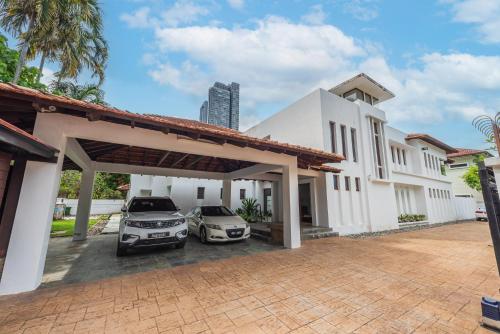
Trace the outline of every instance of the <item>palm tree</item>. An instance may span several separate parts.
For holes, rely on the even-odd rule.
[[[107,105],[104,99],[104,91],[100,89],[99,85],[91,84],[79,85],[72,82],[66,81],[54,81],[50,86],[51,92],[57,95],[62,95],[76,99],[97,104]]]
[[[41,54],[39,70],[42,72],[46,59],[59,62],[61,68],[56,74],[60,82],[64,78],[76,78],[83,68],[89,69],[93,75],[98,76],[100,84],[104,79],[104,70],[108,57],[107,44],[102,35],[102,15],[101,10],[96,0],[0,0],[0,24],[8,31],[15,35],[21,41],[19,61],[13,83],[17,83],[22,69],[27,59],[32,59]]]
[[[14,76],[12,82],[17,83],[20,77],[22,69],[26,63],[26,59],[30,43],[34,36],[36,31],[43,31],[45,28],[55,17],[62,0],[24,0],[20,1],[14,0],[0,0],[0,25],[7,31],[20,40],[20,53]]]
[[[61,32],[57,40],[59,48],[57,55],[57,60],[61,65],[61,69],[56,73],[59,82],[64,78],[76,78],[83,68],[91,70],[93,76],[98,76],[100,85],[104,79],[104,71],[108,57],[107,44],[102,34],[102,26],[101,11],[96,0],[81,0],[70,3],[59,17],[58,27]]]

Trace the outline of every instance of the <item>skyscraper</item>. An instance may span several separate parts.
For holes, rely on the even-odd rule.
[[[208,101],[204,101],[200,109],[200,121],[237,130],[239,129],[239,84],[234,82],[228,85],[223,84],[219,82],[215,82],[213,86],[209,88]]]

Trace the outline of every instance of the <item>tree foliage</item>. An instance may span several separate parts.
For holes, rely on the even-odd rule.
[[[104,91],[97,85],[92,84],[80,85],[66,81],[61,82],[54,82],[50,85],[50,89],[52,93],[58,95],[62,95],[76,99],[97,104],[107,105],[104,100]]]
[[[130,175],[126,174],[115,174],[111,173],[97,172],[94,180],[93,195],[93,199],[124,199],[126,194],[116,189],[120,186],[120,185],[130,183]],[[62,173],[58,197],[73,199],[77,199],[79,196],[81,177],[81,172],[73,170],[69,170]]]
[[[19,52],[15,50],[8,47],[7,40],[6,36],[0,35],[0,82],[11,82],[13,79],[19,59]],[[37,78],[39,73],[38,69],[34,67],[30,67],[24,66],[21,71],[20,78],[18,82],[19,85],[31,88],[45,90],[46,86],[38,82]]]
[[[466,172],[462,177],[465,183],[471,188],[477,191],[481,191],[481,186],[480,182],[479,173],[478,174],[479,169],[477,164],[473,164],[475,165],[470,166]]]

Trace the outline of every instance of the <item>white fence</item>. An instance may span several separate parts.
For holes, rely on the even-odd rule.
[[[454,197],[454,201],[456,212],[457,217],[456,219],[458,220],[475,219],[475,210],[477,209],[478,205],[475,199],[471,197]]]
[[[121,209],[125,202],[124,200],[102,199],[100,200],[92,200],[91,211],[90,215],[110,214],[115,213],[119,213]],[[58,198],[56,203],[61,204],[65,204],[66,206],[71,208],[70,215],[74,216],[76,214],[78,203],[78,199],[72,199]]]

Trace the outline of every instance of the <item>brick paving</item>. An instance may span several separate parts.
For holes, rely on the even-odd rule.
[[[344,238],[321,239],[305,242],[302,248],[295,250],[281,250],[118,277],[97,281],[40,289],[35,292],[0,298],[0,333],[290,333],[490,333],[479,326],[480,312],[480,296],[485,295],[499,297],[498,289],[500,285],[486,223],[466,223],[360,240]]]

